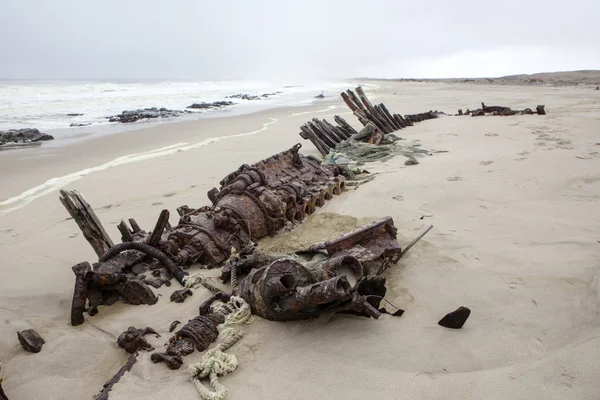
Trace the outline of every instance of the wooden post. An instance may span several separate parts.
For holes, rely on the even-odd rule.
[[[395,120],[398,124],[399,125],[403,128],[407,127],[402,118],[399,114],[394,114],[393,116]]]
[[[60,201],[78,225],[87,241],[88,241],[98,256],[100,257],[110,249],[114,245],[92,208],[78,191],[72,191],[60,190]]]
[[[356,134],[352,136],[352,139],[358,141],[362,141],[371,137],[372,133],[377,129],[375,125],[371,123],[368,123],[362,130]]]
[[[337,124],[346,129],[347,133],[348,132],[352,135],[358,133],[356,130],[341,117],[336,115],[334,118]]]
[[[308,121],[307,124],[313,131],[318,136],[322,138],[330,147],[334,148],[339,141],[336,137],[333,137],[330,135],[316,124],[312,121]]]
[[[150,237],[149,238],[147,243],[152,246],[156,246],[158,245],[169,219],[170,214],[168,210],[165,209],[161,211],[158,219],[154,229]]]
[[[316,121],[315,121],[320,128],[325,131],[332,137],[336,138],[338,143],[346,139],[345,135],[339,131],[338,132],[337,128],[329,124],[324,120],[320,121],[317,118]]]
[[[374,107],[377,112],[389,126],[393,132],[394,131],[399,129],[401,128],[397,127],[395,123],[391,117],[387,117],[389,116],[384,112],[382,107],[380,106],[382,105],[377,105],[375,106]]]
[[[311,139],[319,151],[324,155],[328,154],[330,149],[332,146],[322,138],[317,135],[307,124],[301,126],[301,131],[307,136]]]
[[[382,102],[379,106],[388,119],[396,129],[397,130],[402,129],[402,126],[399,124],[397,122],[391,114],[383,103]]]
[[[357,96],[352,90],[348,89],[347,92],[350,97],[353,101],[358,107],[358,108],[364,112],[364,111],[368,111],[367,110],[361,101]]]
[[[372,121],[376,122],[381,131],[385,134],[390,133],[394,130],[387,122],[383,116],[379,115],[378,111],[374,108],[364,92],[360,86],[356,87],[356,92],[366,108],[369,116]]]
[[[122,236],[121,238],[122,242],[132,242],[133,240],[132,232],[129,229],[126,222],[125,221],[121,221],[117,226],[118,230],[120,231]]]

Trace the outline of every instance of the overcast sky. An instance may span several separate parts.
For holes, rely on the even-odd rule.
[[[600,69],[600,0],[584,0],[421,1],[415,0],[126,0],[0,0],[0,78],[117,79],[135,78],[224,80],[229,79],[298,79],[368,77],[474,77],[580,69]]]

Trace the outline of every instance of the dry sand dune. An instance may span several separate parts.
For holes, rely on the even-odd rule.
[[[405,114],[435,109],[453,113],[459,108],[475,108],[482,102],[520,108],[546,104],[547,116],[478,117],[447,117],[426,121],[398,133],[408,141],[417,141],[424,149],[448,151],[420,158],[417,166],[404,166],[404,156],[366,166],[378,178],[331,201],[294,231],[264,241],[263,247],[282,251],[300,243],[321,240],[381,216],[392,215],[404,245],[430,222],[436,226],[400,263],[388,271],[389,301],[407,311],[399,318],[384,316],[377,320],[348,316],[280,324],[259,319],[243,328],[246,336],[230,350],[241,362],[237,371],[221,380],[230,390],[230,399],[600,399],[600,211],[600,91],[576,88],[500,86],[376,81],[372,99]],[[90,399],[128,358],[116,345],[116,337],[129,326],[155,328],[163,338],[146,337],[158,349],[169,338],[168,327],[173,320],[191,319],[209,292],[199,288],[183,305],[168,302],[173,286],[157,291],[163,295],[155,306],[114,305],[75,329],[68,324],[73,283],[72,264],[93,258],[93,253],[52,192],[19,209],[0,215],[0,362],[4,388],[10,399]],[[181,142],[196,143],[205,139],[258,130],[267,122],[274,122],[263,131],[92,173],[67,185],[84,193],[113,237],[118,238],[116,224],[123,218],[134,217],[145,227],[153,226],[160,209],[209,204],[204,193],[240,164],[255,161],[293,145],[299,140],[298,127],[309,118],[337,113],[354,122],[338,99],[299,110],[281,109],[245,116],[170,125],[95,140],[60,149],[25,149],[0,157],[0,198],[7,199],[52,177],[105,163],[117,157]],[[175,372],[151,363],[146,352],[110,394],[110,399],[199,399],[184,368]],[[24,353],[16,339],[16,330],[35,328],[48,342],[39,354]],[[436,325],[443,315],[462,305],[472,308],[471,317],[460,331],[449,330]],[[318,154],[309,142],[304,142],[303,153]],[[193,353],[184,362],[197,363],[203,354]],[[8,182],[9,164],[19,181]],[[329,104],[339,108],[323,112]]]

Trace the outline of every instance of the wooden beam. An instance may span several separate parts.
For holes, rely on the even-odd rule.
[[[88,241],[98,256],[100,257],[114,245],[92,208],[78,191],[72,191],[60,190],[60,201],[78,225],[87,241]]]

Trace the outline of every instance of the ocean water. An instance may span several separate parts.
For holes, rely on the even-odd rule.
[[[339,96],[339,92],[353,86],[350,82],[323,82],[276,84],[261,82],[213,81],[209,82],[195,81],[125,81],[113,82],[91,81],[0,81],[0,130],[27,128],[36,128],[43,132],[54,135],[56,139],[85,136],[85,134],[112,133],[137,127],[145,123],[170,122],[163,120],[142,121],[131,124],[109,123],[107,117],[119,114],[124,110],[131,110],[154,107],[183,110],[192,103],[209,102],[226,100],[226,96],[239,93],[246,93],[254,95],[276,92],[282,93],[259,100],[248,100],[232,99],[236,104],[221,110],[199,111],[180,117],[189,119],[248,113],[281,106],[301,106],[320,101],[314,97],[322,92],[328,97]],[[85,127],[71,127],[70,124],[91,124]],[[83,114],[69,117],[68,114]]]

